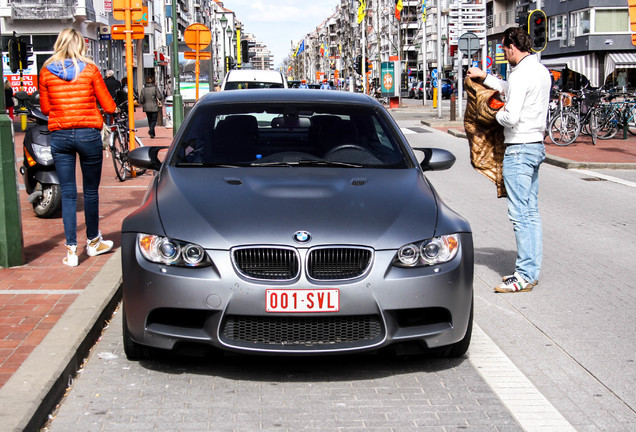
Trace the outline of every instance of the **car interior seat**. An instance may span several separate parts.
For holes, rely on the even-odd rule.
[[[258,123],[256,118],[251,115],[232,115],[219,122],[214,132],[214,140],[212,152],[212,158],[215,162],[220,163],[250,162],[256,159],[258,136]]]

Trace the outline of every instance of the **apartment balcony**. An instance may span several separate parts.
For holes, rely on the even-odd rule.
[[[11,3],[11,19],[16,20],[36,20],[49,19],[53,20],[62,19],[72,19],[75,14],[74,0],[13,0]],[[91,7],[92,10],[92,2]]]

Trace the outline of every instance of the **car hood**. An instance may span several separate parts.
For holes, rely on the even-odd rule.
[[[346,244],[365,245],[380,249],[391,249],[413,241],[429,238],[434,235],[438,216],[436,197],[431,187],[418,169],[375,170],[359,169],[287,167],[267,167],[238,169],[226,168],[171,168],[162,171],[162,176],[157,185],[157,208],[166,235],[176,239],[195,242],[207,249],[228,249],[236,245],[259,244],[298,245],[292,240],[295,231],[308,231],[312,238],[308,246],[327,244]]]

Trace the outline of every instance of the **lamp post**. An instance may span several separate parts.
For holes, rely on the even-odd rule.
[[[223,77],[225,77],[226,71],[226,60],[225,39],[225,30],[227,26],[228,21],[224,14],[223,14],[219,21],[221,25],[222,29],[222,36],[223,52],[222,67],[223,73]]]
[[[179,75],[178,39],[178,33],[176,12],[177,12],[176,0],[172,0],[172,22],[173,50],[172,54],[173,82],[174,89],[173,94],[173,136],[176,134],[183,120],[184,115],[183,102],[182,96],[180,92]]]
[[[228,37],[229,55],[234,61],[234,44],[236,41],[236,36],[233,31],[230,27],[226,30]]]

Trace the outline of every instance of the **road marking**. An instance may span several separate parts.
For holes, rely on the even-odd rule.
[[[602,179],[627,186],[629,187],[636,188],[636,183],[600,173],[594,172],[595,171],[576,169],[572,169],[572,171],[592,177],[594,177]]]
[[[473,333],[468,357],[470,362],[516,419],[524,430],[530,432],[558,432],[575,431],[575,429],[539,391],[486,334],[480,327],[473,323]]]

